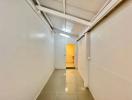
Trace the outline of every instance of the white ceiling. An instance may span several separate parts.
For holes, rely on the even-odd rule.
[[[65,0],[65,7],[64,6],[63,0],[38,0],[42,6],[49,8],[53,10],[55,10],[63,13],[66,12],[66,14],[77,17],[78,18],[88,21],[90,21],[96,16],[99,11],[106,3],[107,1],[107,3],[111,1],[112,0]],[[87,26],[73,21],[67,20],[63,18],[58,17],[50,14],[47,14],[54,28],[65,32],[67,33],[74,34],[78,34],[85,30]],[[63,9],[65,8],[65,10]]]
[[[83,25],[79,23],[68,20],[66,20],[63,18],[58,17],[50,14],[48,14],[49,18],[50,18],[51,22],[55,29],[57,29],[61,31],[63,31],[70,34],[76,34],[76,35],[81,33],[82,31],[83,30],[88,26],[84,25]]]

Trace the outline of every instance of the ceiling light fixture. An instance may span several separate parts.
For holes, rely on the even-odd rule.
[[[70,38],[70,36],[62,33],[59,34],[64,37]]]
[[[71,30],[67,28],[65,28],[61,29],[65,32],[70,33],[71,31]]]

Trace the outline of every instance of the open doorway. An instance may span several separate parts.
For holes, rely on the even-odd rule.
[[[67,44],[66,47],[66,68],[69,69],[75,69],[75,44]]]

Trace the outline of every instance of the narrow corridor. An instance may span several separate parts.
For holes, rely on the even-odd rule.
[[[77,70],[73,69],[70,69],[66,70],[55,70],[48,82],[42,91],[40,95],[37,100],[93,100],[93,98],[89,90],[85,88],[84,89],[83,82],[83,81],[80,76]]]
[[[0,0],[0,62],[0,100],[132,100],[132,0]]]

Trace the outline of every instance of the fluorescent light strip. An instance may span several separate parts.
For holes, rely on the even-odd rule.
[[[64,37],[70,38],[70,36],[62,33],[59,34]]]

